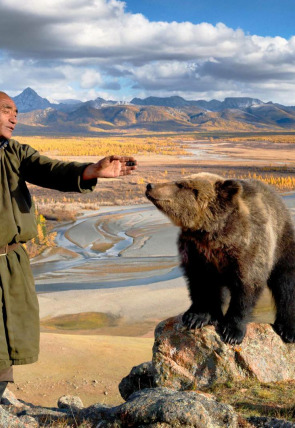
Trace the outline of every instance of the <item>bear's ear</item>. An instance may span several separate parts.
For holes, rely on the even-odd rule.
[[[228,200],[232,200],[235,195],[239,194],[242,190],[242,186],[240,182],[236,180],[226,180],[223,182],[218,181],[215,185],[217,193],[223,198]]]

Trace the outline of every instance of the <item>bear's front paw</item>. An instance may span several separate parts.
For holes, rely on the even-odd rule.
[[[222,324],[218,330],[224,342],[230,344],[239,344],[243,341],[246,331],[246,326],[242,324],[236,324],[228,323],[226,324]]]
[[[280,336],[285,343],[295,343],[295,326],[287,326],[278,322],[275,322],[273,326],[274,331]]]
[[[189,309],[189,310],[185,312],[182,318],[183,324],[189,329],[195,329],[200,328],[210,323],[211,318],[210,314],[205,312],[203,313],[197,313]]]

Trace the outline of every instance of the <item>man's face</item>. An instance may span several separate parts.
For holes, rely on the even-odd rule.
[[[13,131],[17,122],[17,114],[18,112],[15,104],[11,98],[6,95],[0,94],[0,138],[3,137],[7,139],[10,139]]]

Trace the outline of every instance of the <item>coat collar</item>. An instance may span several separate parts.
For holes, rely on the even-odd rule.
[[[0,150],[3,149],[5,149],[6,148],[8,144],[8,140],[2,137],[0,137]]]

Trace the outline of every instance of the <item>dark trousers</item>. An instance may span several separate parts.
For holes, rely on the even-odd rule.
[[[4,369],[0,370],[0,403],[4,392],[8,383],[9,382],[13,382],[13,370],[12,365],[11,367]]]
[[[11,366],[5,369],[0,370],[0,382],[4,382],[2,381],[9,382],[14,382],[13,377],[13,367]]]

